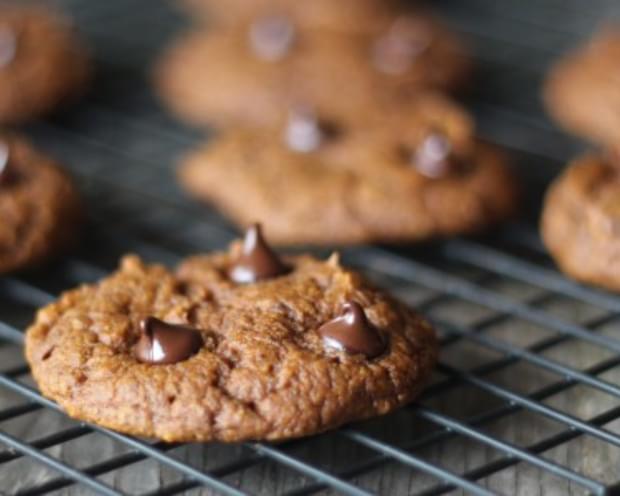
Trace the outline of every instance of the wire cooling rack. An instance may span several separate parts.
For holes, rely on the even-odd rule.
[[[523,219],[488,238],[450,240],[442,243],[399,250],[373,246],[344,250],[344,258],[432,318],[440,330],[443,344],[441,360],[433,381],[417,403],[390,415],[311,438],[280,444],[265,443],[172,445],[136,439],[70,420],[35,389],[22,356],[23,330],[32,319],[36,308],[54,299],[62,290],[98,278],[114,268],[121,253],[136,252],[149,260],[173,264],[186,253],[223,248],[236,234],[215,212],[189,201],[176,188],[173,177],[174,159],[201,139],[201,133],[182,127],[159,108],[146,83],[149,65],[168,38],[184,26],[184,19],[162,2],[150,0],[57,1],[72,12],[96,52],[99,69],[96,86],[84,102],[64,114],[26,129],[37,143],[72,169],[85,195],[91,220],[81,250],[40,272],[0,278],[0,494],[289,494],[438,494],[457,492],[476,494],[620,494],[620,298],[567,280],[556,271],[542,248],[535,227],[543,187],[565,161],[579,151],[581,145],[556,131],[543,115],[537,94],[542,74],[550,62],[603,19],[614,13],[614,2],[599,0],[512,2],[508,0],[438,0],[433,4],[454,28],[470,36],[479,67],[479,79],[467,103],[477,116],[483,137],[510,148],[528,185]]]

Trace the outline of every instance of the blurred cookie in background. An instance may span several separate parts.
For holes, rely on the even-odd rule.
[[[285,125],[262,128],[244,128],[225,131],[189,155],[180,166],[178,173],[181,184],[195,197],[210,202],[239,225],[247,226],[257,219],[269,219],[271,241],[280,244],[339,245],[368,242],[410,242],[477,231],[503,220],[513,213],[517,200],[517,185],[501,152],[472,138],[473,127],[469,118],[459,107],[438,96],[425,95],[407,105],[386,109],[384,121],[374,126],[348,126],[326,115],[316,114],[307,109],[293,111]]]
[[[551,186],[546,196],[541,228],[544,241],[548,249],[562,270],[577,280],[620,292],[620,162],[615,155],[592,154],[580,158],[569,164],[567,169]]]
[[[233,28],[193,32],[182,37],[167,50],[155,69],[155,83],[162,98],[177,115],[194,124],[227,126],[241,124],[272,125],[282,120],[290,106],[300,103],[309,103],[320,112],[328,112],[342,120],[364,119],[369,115],[383,112],[385,106],[397,102],[405,102],[423,88],[454,90],[463,86],[470,77],[471,63],[463,47],[463,42],[432,16],[420,13],[394,17],[387,23],[361,34],[346,34],[329,30],[307,29],[289,18],[263,19]]]
[[[46,114],[63,102],[74,99],[82,94],[91,72],[88,54],[83,43],[77,36],[70,22],[55,12],[41,7],[1,6],[0,11],[0,123],[7,124],[23,122]]]
[[[286,18],[295,24],[307,28],[331,29],[336,31],[357,32],[376,28],[379,23],[388,21],[399,2],[392,0],[242,0],[234,0],[223,2],[216,0],[179,0],[178,4],[191,14],[200,19],[206,19],[212,24],[229,27],[245,23],[252,23],[260,19]]]
[[[0,136],[0,213],[2,220],[0,227],[0,273],[31,267],[45,261],[65,249],[75,240],[78,226],[82,217],[79,197],[75,185],[66,173],[50,159],[37,151],[26,139],[15,135],[4,135]]]
[[[616,147],[620,142],[620,67],[618,63],[620,56],[620,25],[608,25],[597,33],[588,43],[565,56],[552,68],[545,83],[544,98],[547,108],[554,119],[566,130],[596,143]]]

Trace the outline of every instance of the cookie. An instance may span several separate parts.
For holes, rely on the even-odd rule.
[[[408,242],[477,231],[503,220],[514,211],[517,198],[516,182],[506,165],[505,157],[493,147],[473,140],[471,121],[462,110],[440,97],[427,95],[408,106],[387,111],[377,126],[339,126],[337,121],[325,121],[308,112],[293,113],[287,125],[280,128],[249,128],[226,131],[191,153],[182,161],[178,171],[179,181],[190,194],[214,205],[237,224],[246,226],[258,219],[268,219],[271,241],[280,244],[313,244],[326,245],[371,242]]]
[[[42,393],[58,402],[70,416],[134,435],[153,437],[169,441],[206,441],[279,440],[315,434],[355,420],[383,414],[411,401],[427,381],[438,354],[434,330],[414,312],[369,284],[358,274],[342,266],[336,255],[323,262],[307,255],[281,259],[266,244],[257,227],[252,228],[242,245],[235,242],[230,251],[190,257],[173,272],[159,265],[146,265],[133,255],[124,258],[118,271],[95,285],[85,285],[63,294],[58,301],[40,310],[26,336],[26,355]]]
[[[375,29],[395,15],[396,1],[359,0],[317,0],[307,1],[285,0],[238,0],[228,1],[224,4],[215,0],[183,0],[178,2],[191,13],[200,16],[205,16],[210,22],[220,26],[228,27],[250,22],[255,19],[273,17],[288,17],[301,26],[317,29],[328,29],[347,32],[356,32]]]
[[[404,103],[424,87],[435,87],[449,90],[462,86],[470,72],[470,63],[463,51],[461,41],[430,16],[420,14],[394,18],[387,26],[369,33],[353,35],[324,30],[301,29],[287,18],[263,19],[249,26],[192,33],[180,38],[164,55],[155,68],[154,79],[162,100],[180,117],[194,124],[226,126],[244,124],[271,125],[282,120],[292,105],[305,104],[351,121],[368,118],[384,112],[384,107],[393,102]]]
[[[54,13],[42,8],[2,6],[0,10],[0,124],[18,123],[44,115],[63,102],[74,99],[82,93],[90,74],[89,58],[82,43],[77,37],[72,27]]]
[[[616,291],[620,291],[620,162],[615,158],[592,155],[586,155],[569,164],[567,169],[551,186],[546,197],[541,226],[544,242],[551,254],[562,270],[577,280],[607,288]]]
[[[25,139],[13,135],[0,138],[0,214],[3,220],[0,226],[0,273],[37,265],[64,249],[75,239],[77,227],[81,217],[78,195],[75,186],[68,176],[51,160],[35,150]]]
[[[567,55],[552,68],[545,83],[544,98],[548,111],[555,120],[568,131],[599,144],[616,147],[620,141],[620,70],[617,66],[617,61],[620,56],[620,26],[609,26],[597,34],[586,45]]]

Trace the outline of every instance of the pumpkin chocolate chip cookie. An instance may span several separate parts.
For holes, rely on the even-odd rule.
[[[385,105],[394,102],[405,103],[423,88],[453,89],[462,86],[470,71],[470,61],[464,53],[461,41],[433,18],[424,14],[396,16],[387,24],[371,32],[352,35],[326,30],[302,29],[288,18],[263,19],[248,26],[194,32],[179,39],[164,55],[155,70],[155,84],[164,102],[180,117],[194,124],[225,126],[243,124],[272,125],[282,120],[292,105],[305,104],[348,121],[363,120],[385,112]]]
[[[37,151],[23,138],[13,135],[1,135],[0,140],[0,213],[2,220],[0,227],[0,273],[34,266],[46,260],[68,246],[75,238],[78,225],[81,218],[81,209],[77,191],[71,179],[54,162]]]
[[[43,8],[8,6],[0,6],[0,123],[18,123],[44,115],[65,101],[74,99],[82,93],[90,74],[89,56],[69,24],[55,13]]]
[[[306,109],[294,110],[285,124],[275,128],[250,128],[225,131],[191,153],[181,163],[177,174],[182,186],[194,196],[211,203],[239,225],[247,226],[256,218],[270,219],[270,239],[279,244],[313,244],[326,245],[371,242],[408,242],[477,231],[506,219],[514,211],[517,201],[517,185],[501,152],[472,138],[473,127],[467,115],[454,104],[436,95],[423,95],[413,103],[386,112],[371,126],[367,122],[350,126]]]
[[[620,292],[620,164],[617,158],[598,155],[587,155],[576,160],[568,166],[567,170],[553,183],[547,194],[542,219],[542,233],[545,244],[562,270],[576,279]]]
[[[26,337],[26,352],[34,377],[43,393],[58,402],[71,416],[131,434],[173,441],[236,441],[252,439],[278,440],[314,434],[352,421],[386,413],[413,400],[428,378],[438,355],[434,330],[416,313],[366,282],[359,274],[342,266],[336,255],[323,262],[307,255],[281,259],[265,242],[257,225],[252,227],[243,243],[236,242],[229,251],[186,258],[174,272],[158,265],[146,265],[134,256],[125,257],[118,271],[98,283],[79,287],[63,294],[58,301],[40,310]]]
[[[620,53],[620,25],[610,25],[598,33],[585,45],[563,57],[552,69],[547,78],[544,91],[544,98],[548,110],[561,126],[576,135],[582,136],[598,144],[616,148],[620,142],[620,69],[617,63]]]

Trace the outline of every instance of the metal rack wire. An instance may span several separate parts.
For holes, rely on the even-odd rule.
[[[137,439],[66,419],[56,404],[42,397],[34,388],[21,355],[23,331],[36,308],[54,299],[60,291],[81,282],[96,280],[114,267],[119,255],[131,251],[158,262],[173,263],[187,253],[224,247],[236,234],[216,213],[185,199],[175,186],[171,163],[202,136],[173,121],[157,105],[145,82],[144,72],[168,35],[185,25],[183,20],[162,2],[132,0],[100,2],[56,0],[71,11],[92,42],[101,68],[96,88],[85,102],[50,121],[38,123],[27,129],[38,144],[70,166],[86,195],[92,220],[81,250],[42,272],[0,278],[0,492],[23,495],[56,494],[307,494],[330,492],[349,494],[441,494],[457,491],[474,494],[513,493],[620,494],[620,346],[620,298],[567,280],[553,268],[537,237],[534,224],[541,190],[560,165],[582,147],[555,130],[544,116],[536,95],[544,69],[557,55],[616,8],[611,1],[533,2],[438,0],[435,5],[455,28],[470,35],[480,68],[480,82],[467,102],[477,116],[483,137],[512,149],[527,181],[532,207],[520,221],[483,240],[454,239],[436,245],[399,250],[370,246],[344,250],[344,258],[430,316],[442,332],[443,352],[436,378],[417,403],[391,415],[312,438],[282,444],[248,443],[241,445],[173,445]]]

